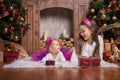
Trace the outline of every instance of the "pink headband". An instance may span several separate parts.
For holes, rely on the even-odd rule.
[[[87,18],[83,19],[82,23],[83,22],[89,26],[91,27],[91,23],[89,19]]]
[[[47,38],[46,42],[48,46],[49,45],[51,44],[53,40],[51,38]]]

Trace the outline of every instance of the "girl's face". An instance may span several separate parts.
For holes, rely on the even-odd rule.
[[[54,53],[58,53],[60,49],[60,45],[58,41],[57,40],[53,40],[52,44],[51,45],[51,52]]]
[[[80,36],[86,41],[92,40],[92,30],[90,30],[87,26],[83,25],[80,25],[80,31],[79,29],[80,33]]]

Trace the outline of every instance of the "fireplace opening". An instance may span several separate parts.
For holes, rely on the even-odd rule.
[[[67,38],[69,38],[73,37],[73,11],[69,9],[63,8],[59,8],[55,7],[57,8],[48,8],[40,11],[40,38],[45,40],[47,37],[50,37],[56,39],[62,38],[60,37],[63,36]]]

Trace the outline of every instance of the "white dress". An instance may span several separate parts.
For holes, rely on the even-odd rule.
[[[117,64],[109,63],[103,60],[103,54],[104,44],[102,36],[98,35],[99,45],[100,43],[99,51],[100,55],[99,53],[101,61],[100,64],[101,67],[119,67]],[[84,56],[89,57],[93,55],[93,52],[95,48],[96,44],[97,43],[93,42],[92,45],[91,45],[87,43],[85,43],[85,44],[82,48],[81,56]],[[74,47],[73,53],[71,57],[71,60],[70,60],[73,64],[78,65],[78,58],[75,51],[75,49]]]
[[[66,60],[62,52],[60,50],[57,54],[56,59],[53,59],[53,57],[51,53],[48,53],[42,60],[42,61],[51,60],[60,61],[65,62]]]

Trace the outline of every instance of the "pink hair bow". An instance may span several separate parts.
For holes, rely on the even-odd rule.
[[[85,20],[84,18],[82,22],[86,23],[88,26],[91,26],[91,23],[89,19],[87,18],[85,18]]]
[[[46,42],[48,46],[49,45],[51,44],[53,40],[51,38],[47,38]]]

